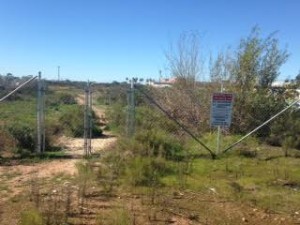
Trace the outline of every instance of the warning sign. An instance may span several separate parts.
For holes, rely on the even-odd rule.
[[[233,102],[233,94],[227,93],[214,93],[212,97],[211,117],[211,126],[216,126],[229,127],[231,123],[232,112]]]

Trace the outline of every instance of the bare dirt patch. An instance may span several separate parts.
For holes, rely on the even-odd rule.
[[[48,177],[52,177],[58,174],[64,174],[72,176],[75,175],[77,170],[75,164],[83,157],[84,153],[84,138],[74,138],[62,136],[57,139],[57,145],[62,147],[63,151],[67,157],[63,159],[56,160],[50,161],[43,161],[36,163],[32,163],[24,165],[16,163],[16,165],[4,166],[0,166],[0,196],[1,200],[0,203],[22,192],[25,183],[29,181],[32,177],[43,178]],[[97,153],[98,155],[102,151],[115,143],[117,138],[116,137],[104,132],[103,137],[99,138],[92,139],[92,153]],[[104,118],[105,110],[94,107],[96,109],[95,112],[99,118]],[[77,100],[79,104],[83,104],[84,100],[83,96],[79,96]]]

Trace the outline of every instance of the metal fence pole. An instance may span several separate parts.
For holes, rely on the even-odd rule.
[[[92,152],[92,134],[93,136],[92,131],[93,122],[92,119],[93,119],[92,116],[92,96],[91,83],[89,83],[88,90],[88,121],[89,119],[88,126],[88,152],[90,156]]]
[[[217,149],[216,154],[219,155],[220,153],[220,148],[221,144],[222,132],[220,124],[217,128]],[[221,93],[223,93],[223,78],[221,78]]]
[[[42,123],[41,127],[42,135],[42,152],[46,151],[45,150],[46,141],[46,137],[45,120],[45,84],[44,80],[41,80],[41,87],[42,85],[41,94],[41,119]]]
[[[87,141],[88,137],[88,84],[89,86],[88,82],[87,85],[85,89],[85,94],[84,111],[84,150],[85,156],[88,156],[88,139]]]
[[[92,130],[92,104],[91,85],[89,81],[85,89],[85,95],[84,114],[84,151],[86,156],[88,156],[91,154],[92,146],[91,148]]]
[[[38,73],[38,76],[37,93],[38,91],[37,96],[37,145],[36,152],[39,154],[43,153],[45,149],[45,137],[44,118],[44,90],[42,81],[41,76],[41,72]]]
[[[134,83],[135,81],[133,77],[130,81],[130,88],[128,91],[127,100],[128,104],[127,117],[127,135],[128,137],[132,137],[134,135],[135,129],[135,102],[134,93],[135,95],[134,87]]]

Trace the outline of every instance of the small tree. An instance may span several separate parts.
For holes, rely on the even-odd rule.
[[[261,87],[264,88],[270,87],[272,83],[276,80],[280,73],[279,71],[281,66],[287,61],[289,54],[288,54],[286,49],[281,50],[279,47],[279,41],[278,39],[274,37],[276,33],[272,33],[267,39],[263,41],[262,45],[263,47],[263,51],[261,59],[259,75],[259,82]]]
[[[222,52],[220,52],[215,60],[213,60],[212,56],[210,59],[209,66],[210,78],[212,82],[220,82],[228,80],[229,78],[230,73],[232,64],[231,61],[230,55],[228,52],[225,54]]]
[[[170,49],[165,55],[167,60],[168,68],[172,76],[176,77],[179,85],[188,88],[193,88],[195,85],[197,79],[199,78],[202,66],[200,54],[200,44],[199,37],[198,33],[194,32],[185,33],[181,34],[178,40],[175,50],[172,44]]]

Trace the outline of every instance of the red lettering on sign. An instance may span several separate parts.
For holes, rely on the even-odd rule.
[[[233,98],[233,95],[232,94],[228,94],[216,93],[218,94],[214,94],[213,97],[213,101],[222,101],[231,102]]]

